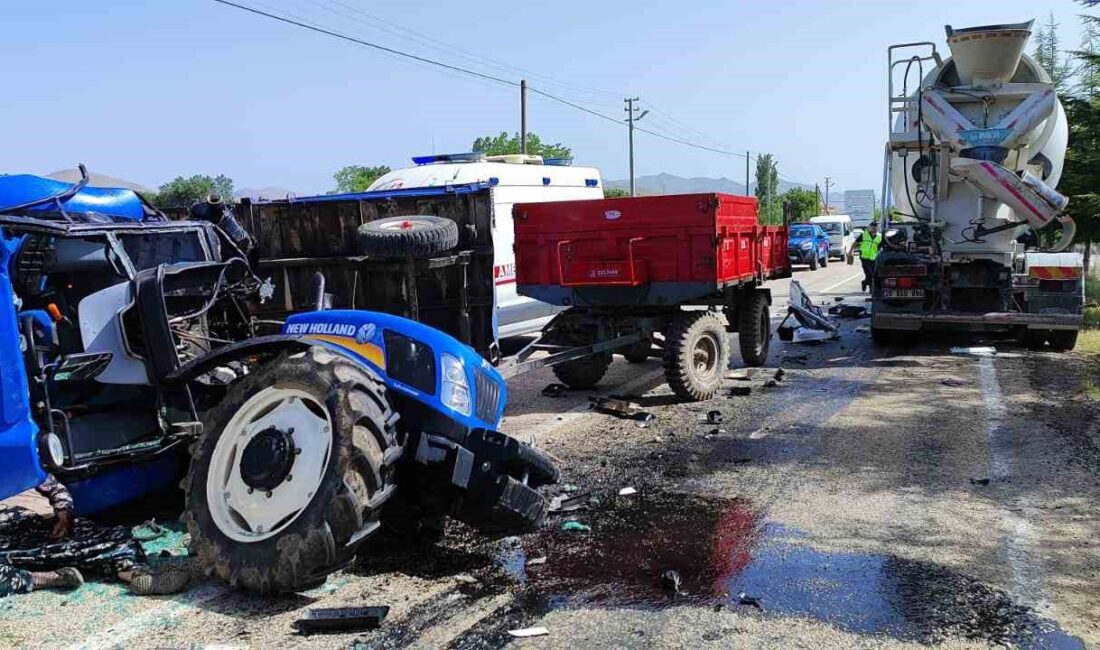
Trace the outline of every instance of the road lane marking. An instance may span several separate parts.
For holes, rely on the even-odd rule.
[[[996,503],[1001,530],[1000,543],[1009,566],[1012,582],[1010,593],[1016,602],[1026,604],[1041,612],[1049,611],[1050,603],[1043,593],[1036,549],[1040,547],[1041,540],[1033,525],[1018,513]],[[995,482],[1009,477],[1011,473],[1012,455],[1010,442],[1005,439],[1005,426],[1009,416],[992,357],[981,357],[978,364],[978,384],[986,411],[986,428],[989,451],[990,479]]]
[[[863,276],[862,272],[851,275],[847,278],[832,285],[822,290],[816,291],[819,293],[828,293],[834,289],[854,280],[861,278]]]

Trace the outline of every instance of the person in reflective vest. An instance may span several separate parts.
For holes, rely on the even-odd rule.
[[[864,274],[861,290],[866,291],[871,288],[874,263],[879,253],[883,238],[879,232],[877,222],[872,222],[866,231],[862,232],[856,240],[850,254],[854,254],[857,246]]]

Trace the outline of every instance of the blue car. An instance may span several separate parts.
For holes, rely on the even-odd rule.
[[[295,314],[278,327],[257,332],[261,324],[248,314],[248,302],[270,298],[272,286],[254,273],[248,260],[253,241],[218,200],[195,204],[189,221],[170,221],[132,192],[92,190],[36,177],[0,176],[0,454],[0,499],[34,487],[50,472],[71,490],[78,514],[93,514],[154,491],[182,485],[192,551],[211,571],[236,586],[263,593],[295,591],[323,582],[327,575],[352,561],[360,544],[383,526],[400,535],[437,535],[446,516],[495,534],[525,532],[541,524],[549,506],[536,488],[558,480],[558,469],[541,452],[498,431],[507,398],[503,375],[465,343],[421,323],[382,313],[357,310],[321,310]],[[324,277],[316,278],[311,304],[324,304]]]
[[[789,261],[793,264],[804,264],[809,266],[811,270],[816,270],[819,266],[823,267],[827,266],[830,249],[830,244],[828,235],[820,226],[811,224],[793,224],[789,227],[788,250]]]

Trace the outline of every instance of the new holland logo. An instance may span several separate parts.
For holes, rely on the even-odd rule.
[[[373,339],[376,332],[376,326],[372,323],[366,323],[360,326],[355,335],[355,341],[359,344],[364,344]]]
[[[333,335],[351,337],[355,336],[357,332],[356,327],[352,324],[336,323],[329,322],[325,323],[293,323],[286,326],[287,334]]]

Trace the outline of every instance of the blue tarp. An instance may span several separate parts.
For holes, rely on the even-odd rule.
[[[121,221],[141,221],[147,216],[147,211],[141,200],[132,189],[85,187],[62,204],[66,212],[72,216],[93,214]],[[52,179],[26,174],[17,175],[0,175],[0,214],[8,207],[19,205],[58,194],[70,188],[72,184]],[[42,212],[57,212],[56,202],[50,202],[30,209],[27,213]]]
[[[316,203],[351,200],[372,200],[405,197],[438,196],[449,194],[471,194],[489,188],[492,184],[481,182],[472,182],[472,183],[441,186],[400,188],[395,189],[300,197],[287,200],[266,201],[265,203]]]

